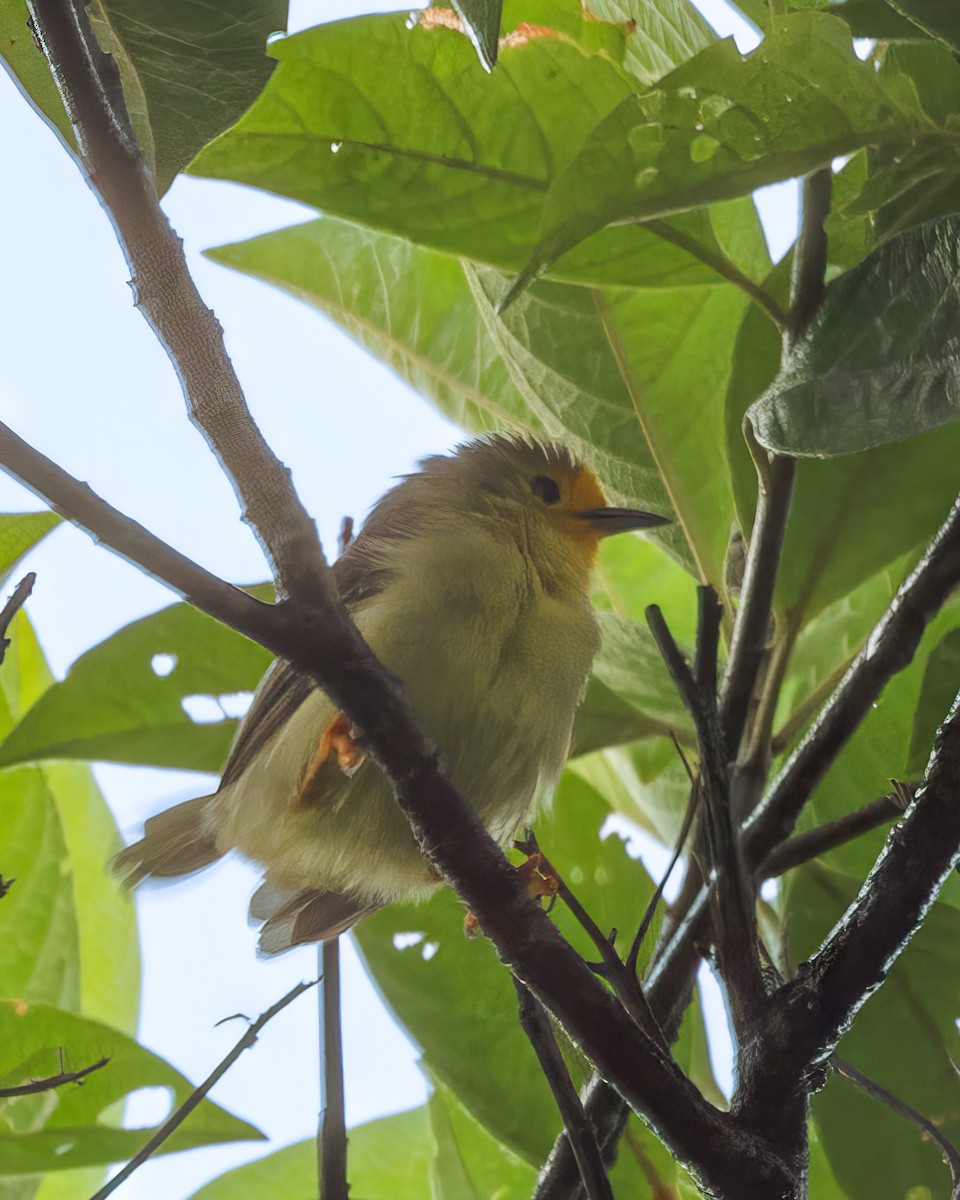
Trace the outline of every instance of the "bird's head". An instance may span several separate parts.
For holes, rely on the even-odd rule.
[[[639,510],[608,506],[594,472],[560,445],[545,445],[517,437],[494,435],[463,444],[451,455],[424,459],[421,474],[409,477],[401,489],[417,489],[419,504],[431,504],[436,512],[455,513],[484,523],[515,540],[532,559],[542,575],[573,580],[585,587],[602,537],[619,532],[651,528],[669,523],[669,518]]]

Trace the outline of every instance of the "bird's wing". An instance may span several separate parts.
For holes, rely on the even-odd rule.
[[[309,678],[285,660],[277,659],[269,667],[257,691],[250,709],[242,721],[230,750],[220,784],[220,791],[237,781],[265,746],[289,719],[316,686]],[[359,535],[332,567],[341,600],[352,611],[380,594],[388,584],[392,573],[384,563],[380,549],[385,539],[398,535],[383,527],[374,514]]]

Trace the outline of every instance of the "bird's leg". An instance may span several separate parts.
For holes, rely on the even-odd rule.
[[[545,858],[538,850],[528,854],[526,861],[515,868],[529,896],[538,899],[544,897],[548,898],[547,912],[553,907],[561,883],[551,869],[544,867]],[[483,933],[479,920],[471,910],[466,913],[464,920],[464,932],[467,937],[474,937]]]
[[[309,794],[324,766],[333,758],[341,772],[349,777],[355,774],[367,756],[361,745],[361,735],[351,724],[345,713],[339,710],[332,722],[324,728],[318,741],[317,748],[304,774],[292,804],[295,809],[305,807],[309,802]]]

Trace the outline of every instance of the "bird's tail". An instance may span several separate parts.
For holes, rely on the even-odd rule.
[[[221,857],[224,852],[218,848],[213,834],[205,820],[206,809],[213,796],[202,796],[177,805],[148,819],[145,824],[144,837],[123,850],[114,858],[113,869],[122,876],[127,887],[133,887],[147,876],[168,877],[184,875],[209,865]]]
[[[310,890],[286,891],[273,885],[268,872],[266,880],[254,894],[250,906],[250,919],[255,922],[264,922],[259,939],[259,951],[266,956],[278,954],[299,945],[335,939],[365,917],[382,907],[383,901],[370,897],[363,898],[333,891]]]

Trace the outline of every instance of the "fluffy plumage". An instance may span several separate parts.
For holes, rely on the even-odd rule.
[[[428,458],[375,505],[359,536],[333,568],[341,596],[376,654],[403,681],[423,727],[440,748],[449,776],[498,839],[505,843],[555,785],[568,753],[573,720],[599,640],[588,594],[590,571],[600,535],[583,517],[604,505],[595,477],[560,448],[497,436],[461,446],[453,456]],[[264,922],[260,947],[266,954],[337,935],[386,902],[425,895],[437,884],[379,767],[368,758],[350,778],[328,760],[303,793],[305,778],[324,730],[337,718],[335,707],[310,681],[279,660],[269,668],[233,744],[218,792],[176,807],[147,822],[144,839],[122,852],[116,864],[131,880],[191,872],[234,848],[267,868],[265,881],[251,902],[251,918]]]

